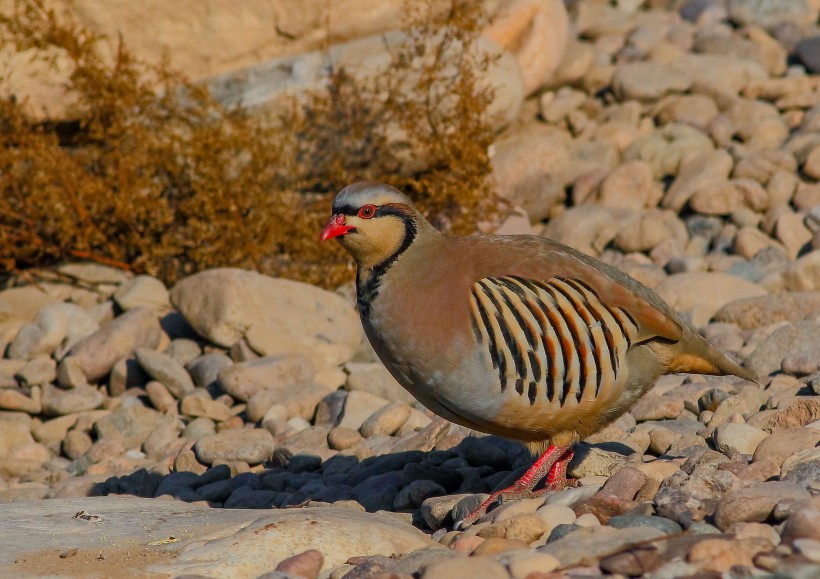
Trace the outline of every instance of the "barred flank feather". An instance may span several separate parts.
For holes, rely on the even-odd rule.
[[[499,386],[502,392],[513,383],[519,396],[526,394],[532,406],[541,396],[561,406],[572,400],[596,399],[601,392],[615,384],[621,366],[637,331],[636,325],[623,310],[606,306],[590,288],[576,280],[555,278],[542,282],[514,276],[484,278],[475,284],[471,292],[472,323],[477,340],[486,347],[493,369],[498,371]]]

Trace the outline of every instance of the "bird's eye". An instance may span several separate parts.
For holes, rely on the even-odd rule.
[[[376,211],[376,205],[363,205],[358,212],[358,217],[365,219],[370,219],[375,215]]]

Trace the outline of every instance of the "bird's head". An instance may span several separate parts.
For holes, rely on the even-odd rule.
[[[356,261],[358,265],[371,268],[393,259],[409,247],[415,238],[419,227],[428,224],[406,196],[391,186],[372,182],[360,182],[348,186],[338,193],[332,205],[332,216],[321,232],[321,241],[336,238]]]

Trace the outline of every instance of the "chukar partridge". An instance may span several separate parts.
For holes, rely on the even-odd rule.
[[[572,445],[606,426],[626,411],[665,373],[682,372],[738,376],[753,381],[753,375],[710,345],[653,292],[621,271],[557,242],[531,235],[451,237],[437,231],[401,192],[384,184],[364,182],[347,186],[334,199],[331,218],[320,234],[323,241],[336,237],[357,263],[356,287],[358,307],[366,335],[387,369],[421,403],[446,419],[469,428],[522,441],[540,458],[514,485],[494,493],[461,523],[471,523],[499,498],[522,498],[565,486]],[[533,490],[545,478],[542,490]]]

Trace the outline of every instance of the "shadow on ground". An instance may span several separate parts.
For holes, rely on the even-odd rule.
[[[444,495],[486,493],[507,486],[523,474],[534,459],[522,445],[494,436],[464,438],[457,446],[444,450],[414,450],[385,454],[360,460],[354,456],[337,455],[325,460],[305,452],[292,456],[285,466],[269,465],[263,471],[234,474],[228,464],[212,466],[203,473],[175,472],[166,475],[141,469],[127,475],[112,477],[94,486],[91,495],[132,495],[142,497],[171,497],[190,502],[205,502],[214,508],[288,508],[320,503],[332,504],[341,501],[356,501],[368,512],[387,511],[409,513],[417,527],[424,524],[419,509],[424,499]],[[626,454],[634,452],[629,447],[615,443],[601,445],[579,444],[573,462],[582,462],[594,447]]]

